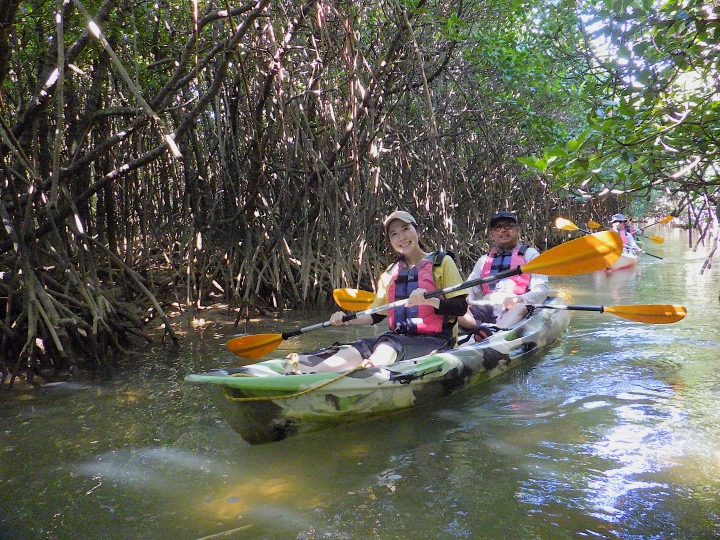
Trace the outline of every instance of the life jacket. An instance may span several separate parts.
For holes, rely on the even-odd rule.
[[[425,289],[429,292],[435,291],[439,288],[435,282],[433,274],[433,267],[441,264],[446,252],[434,252],[423,258],[414,268],[409,268],[402,257],[395,263],[388,291],[389,303],[408,298],[413,291],[419,288]],[[420,333],[429,334],[442,332],[446,317],[436,313],[434,307],[426,305],[407,307],[403,305],[389,309],[388,317],[391,330],[401,333]]]
[[[628,235],[629,231],[627,231],[627,227],[624,227],[619,229],[619,233],[621,237],[624,246],[627,246],[629,241]]]
[[[627,225],[623,228],[626,232],[631,234],[634,235],[636,234],[636,230],[634,226],[632,225]]]
[[[525,253],[529,246],[524,243],[514,247],[512,251],[499,250],[496,246],[489,252],[482,270],[481,277],[484,278],[508,270],[526,265]],[[531,278],[531,274],[524,273],[519,275],[511,276],[508,278],[515,282],[513,293],[517,295],[523,294],[529,290],[529,285]],[[487,295],[497,287],[498,281],[486,283],[481,285],[483,295]]]

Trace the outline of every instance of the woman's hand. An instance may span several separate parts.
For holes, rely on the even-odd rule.
[[[418,288],[411,292],[408,298],[406,306],[410,307],[418,305],[429,305],[437,309],[440,305],[439,298],[425,298],[424,294],[428,293],[426,289]]]
[[[349,324],[349,321],[343,321],[343,319],[346,315],[344,311],[340,311],[333,313],[330,318],[330,323],[335,326],[340,326]]]

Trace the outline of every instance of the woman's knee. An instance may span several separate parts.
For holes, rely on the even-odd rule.
[[[398,355],[397,351],[394,347],[387,343],[379,343],[375,348],[373,352],[368,359],[371,364],[375,366],[386,365],[394,363]]]
[[[339,350],[338,352],[312,367],[306,366],[302,366],[297,370],[303,373],[323,373],[341,371],[352,369],[360,365],[363,360],[361,353],[353,347],[347,347]]]

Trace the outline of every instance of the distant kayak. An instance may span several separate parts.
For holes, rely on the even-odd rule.
[[[634,267],[638,264],[638,258],[637,254],[634,249],[625,247],[619,258],[613,265],[609,266],[606,270],[611,271],[623,269],[628,269]]]
[[[395,363],[389,366],[353,370],[338,373],[302,374],[289,373],[291,357],[272,359],[245,366],[185,376],[185,381],[192,384],[218,386],[222,396],[222,406],[232,427],[250,444],[262,444],[282,440],[288,437],[328,428],[413,407],[439,399],[488,380],[537,356],[563,336],[569,325],[569,314],[566,310],[537,309],[512,329],[499,332],[480,342],[469,342],[453,350]],[[563,304],[560,299],[548,299],[548,303]],[[321,356],[324,351],[316,351],[306,355]]]

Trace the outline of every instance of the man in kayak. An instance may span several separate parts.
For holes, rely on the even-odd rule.
[[[548,296],[548,277],[540,274],[520,274],[470,288],[468,300],[469,310],[458,320],[461,327],[475,332],[476,340],[480,340],[492,334],[495,328],[507,329],[527,315],[526,303],[542,303]],[[487,277],[503,271],[525,265],[540,254],[535,248],[519,242],[520,230],[515,213],[502,210],[490,218],[490,235],[493,245],[492,250],[477,261],[467,281]]]
[[[383,306],[400,299],[409,298],[406,304],[388,310],[385,314],[364,315],[343,323],[344,311],[338,311],[331,316],[330,321],[335,326],[344,324],[363,325],[377,324],[388,317],[390,330],[375,337],[360,339],[338,349],[334,354],[313,365],[298,364],[297,370],[304,373],[341,371],[355,368],[387,365],[399,361],[419,357],[433,352],[451,349],[457,344],[457,318],[467,312],[466,290],[455,291],[444,296],[425,298],[424,293],[457,285],[463,282],[453,258],[444,252],[428,252],[420,238],[419,227],[414,217],[406,211],[394,211],[384,221],[385,233],[393,249],[398,255],[397,259],[381,276],[378,283],[376,297],[371,308]]]
[[[628,227],[628,218],[623,214],[619,213],[613,215],[611,219],[611,227],[620,234],[625,248],[639,252],[643,251],[638,245]]]

